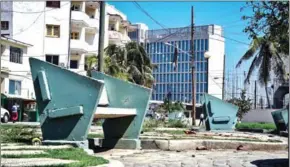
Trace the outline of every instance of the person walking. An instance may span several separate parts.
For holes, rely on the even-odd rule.
[[[200,115],[200,121],[199,126],[203,125],[204,119],[204,114],[202,112]]]
[[[13,123],[16,123],[14,122],[18,120],[18,106],[16,102],[12,107],[12,119]]]

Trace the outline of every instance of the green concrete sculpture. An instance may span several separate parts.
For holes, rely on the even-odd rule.
[[[107,96],[102,98],[103,100],[107,100],[107,104],[103,101],[99,101],[104,105],[108,105],[105,107],[99,106],[95,114],[95,118],[105,118],[103,125],[104,136],[104,140],[102,140],[102,147],[119,148],[136,148],[140,147],[140,143],[139,136],[141,132],[142,125],[149,105],[149,101],[151,96],[151,89],[146,88],[139,85],[124,81],[110,76],[99,72],[92,72],[92,77],[98,80],[104,81],[104,87],[105,91],[102,95]]]
[[[203,105],[203,110],[205,117],[205,121],[206,129],[209,130],[234,130],[235,126],[237,122],[237,117],[238,107],[208,94],[204,94]]]
[[[40,117],[40,123],[44,142],[45,141],[86,141],[88,132],[94,116],[100,97],[104,83],[100,81],[80,75],[76,73],[52,64],[33,58],[29,58],[32,76],[38,109]]]
[[[284,131],[288,131],[288,118],[289,112],[288,108],[283,108],[285,109],[279,109],[281,110],[274,111],[271,113],[276,126],[278,132]]]

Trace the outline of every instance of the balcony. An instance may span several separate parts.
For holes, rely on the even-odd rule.
[[[109,43],[114,44],[120,45],[121,44],[125,44],[130,41],[131,41],[129,37],[127,35],[123,35],[123,34],[117,31],[115,31],[109,30]]]
[[[72,11],[71,20],[72,18],[72,24],[76,27],[84,27],[88,29],[88,32],[94,33],[97,32],[97,28],[99,23],[98,19],[94,18],[92,18],[84,12],[80,11]]]
[[[84,53],[88,52],[89,46],[88,48],[88,44],[84,41],[80,40],[76,40],[72,39],[70,45],[72,51],[74,51]]]

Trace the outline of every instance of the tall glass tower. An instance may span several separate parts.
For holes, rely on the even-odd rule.
[[[192,95],[192,86],[191,63],[190,38],[190,27],[186,27],[182,28],[177,28],[162,30],[148,30],[148,40],[146,45],[146,49],[153,63],[159,67],[154,70],[153,74],[155,78],[155,84],[153,89],[152,100],[162,101],[170,92],[172,101],[180,101],[186,103],[191,103]],[[209,93],[209,77],[210,73],[209,64],[209,59],[204,58],[204,53],[211,50],[214,53],[209,44],[210,40],[210,36],[214,33],[215,28],[212,24],[211,26],[201,26],[195,27],[195,34],[194,47],[195,61],[196,103],[201,103],[201,98],[204,93]],[[176,45],[178,49],[178,61],[176,70],[174,70],[173,60],[174,52]],[[223,60],[215,63],[222,63],[220,70],[223,70],[223,63],[224,53],[220,59]],[[222,96],[222,89],[219,94]],[[213,56],[218,56],[218,54],[214,54]],[[224,48],[222,48],[224,52]]]

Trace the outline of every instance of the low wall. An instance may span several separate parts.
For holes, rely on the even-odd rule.
[[[278,109],[254,109],[256,110],[251,110],[246,114],[245,115],[241,121],[244,122],[261,122],[270,123],[274,123],[274,121],[271,114],[272,111],[276,111]]]

